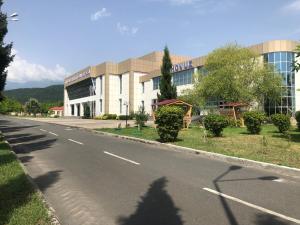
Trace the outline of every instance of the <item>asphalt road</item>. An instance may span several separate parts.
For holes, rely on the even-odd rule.
[[[250,224],[269,225],[285,225],[300,224],[300,180],[293,178],[281,176],[264,171],[247,168],[187,153],[178,152],[159,147],[92,133],[84,130],[70,128],[62,126],[8,117],[0,117],[0,129],[4,134],[7,140],[14,146],[14,150],[44,194],[46,198],[53,207],[63,225],[91,225],[95,224],[106,225],[246,225]]]

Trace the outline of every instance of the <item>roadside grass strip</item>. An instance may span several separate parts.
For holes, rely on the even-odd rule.
[[[231,127],[225,128],[222,137],[212,137],[201,127],[194,125],[188,129],[180,131],[177,140],[170,144],[210,152],[217,153],[229,156],[248,159],[263,162],[275,164],[282,166],[300,168],[300,132],[296,128],[292,128],[289,133],[285,135],[278,132],[276,127],[272,125],[263,125],[261,135],[251,135],[248,133],[246,128],[241,128]],[[121,129],[111,128],[95,129],[101,131],[111,133],[118,135],[133,137],[153,141],[159,141],[159,137],[155,128],[149,127],[145,127],[139,131],[137,127],[131,127]]]
[[[51,224],[47,209],[41,198],[30,182],[28,180],[26,176],[14,154],[10,151],[10,147],[2,141],[0,141],[0,224],[11,225],[49,225]]]
[[[247,202],[242,200],[225,194],[214,190],[209,188],[204,188],[202,189],[211,193],[230,200],[247,206],[261,211],[280,218],[288,221],[293,222],[297,224],[300,224],[300,220],[287,216],[284,215],[273,211],[257,205]]]

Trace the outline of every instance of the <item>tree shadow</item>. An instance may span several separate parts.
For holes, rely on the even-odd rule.
[[[117,220],[119,225],[183,225],[184,223],[179,214],[180,209],[176,207],[171,197],[165,189],[167,181],[168,180],[164,177],[158,179],[151,183],[149,188],[146,194],[142,197],[138,203],[136,211],[128,217],[121,217]]]
[[[5,135],[6,140],[8,140],[8,141],[12,139],[22,138],[25,137],[33,135],[29,133],[23,133],[21,134],[17,134],[9,135]]]
[[[254,221],[256,225],[290,225],[290,223],[286,223],[288,222],[282,220],[279,218],[272,215],[266,214],[257,214],[256,216],[256,220]]]
[[[34,157],[32,156],[20,156],[22,157],[18,157],[20,161],[24,164],[25,164],[31,161]]]
[[[8,139],[7,136],[5,136],[6,140],[11,144],[15,144],[27,142],[33,141],[39,139],[41,139],[47,136],[45,135],[31,135],[29,136],[25,136],[12,139],[13,138]]]
[[[0,224],[9,224],[11,217],[13,217],[13,212],[18,209],[24,206],[32,200],[33,195],[36,191],[33,185],[29,181],[27,176],[23,173],[13,178],[8,180],[0,186]],[[47,179],[47,182],[44,182],[43,190],[49,187],[54,183],[58,181],[60,171],[51,171],[36,178],[37,181]]]
[[[7,133],[20,131],[28,128],[37,127],[37,125],[33,125],[29,126],[20,126],[10,127],[4,126],[0,126],[0,130],[4,133]]]
[[[48,148],[52,146],[57,140],[58,139],[51,139],[47,140],[39,141],[38,142],[19,144],[15,146],[13,146],[13,149],[16,154],[20,154],[29,153],[35,151],[43,150]]]

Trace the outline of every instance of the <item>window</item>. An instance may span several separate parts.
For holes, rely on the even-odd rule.
[[[279,103],[268,101],[265,102],[265,109],[268,114],[281,113],[291,113],[295,112],[295,73],[292,69],[292,63],[295,57],[295,53],[291,52],[276,52],[274,53],[268,53],[264,55],[264,58],[269,64],[274,65],[275,69],[280,73],[283,79],[282,87],[283,89]]]
[[[103,105],[103,100],[101,98],[100,101],[100,113],[104,112],[103,111],[103,106],[102,103]]]
[[[119,75],[119,82],[120,94],[122,94],[122,75]]]
[[[141,83],[142,87],[142,93],[146,92],[145,91],[145,83],[143,82]]]
[[[122,113],[122,99],[119,99],[119,111],[121,115]]]
[[[153,90],[157,90],[159,87],[160,81],[160,77],[156,77],[152,79],[153,81]]]
[[[103,76],[100,76],[100,93],[102,96],[103,92]]]
[[[190,84],[192,83],[192,78],[194,71],[194,69],[189,69],[191,70],[187,70],[179,72],[173,74],[173,84],[176,86]]]
[[[72,115],[76,114],[74,112],[74,104],[72,104],[71,107],[71,115]]]

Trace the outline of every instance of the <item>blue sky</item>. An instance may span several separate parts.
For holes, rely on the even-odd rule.
[[[7,89],[22,87],[36,87],[63,82],[63,78],[89,65],[95,65],[104,61],[118,61],[142,55],[155,50],[162,50],[167,43],[171,52],[177,54],[195,56],[205,55],[215,48],[234,42],[247,46],[268,40],[283,39],[300,40],[300,0],[181,0],[70,0],[53,0],[49,1],[33,0],[5,0],[2,10],[8,14],[18,11],[20,22],[9,22],[9,33],[5,41],[14,41],[15,61],[9,69]]]

